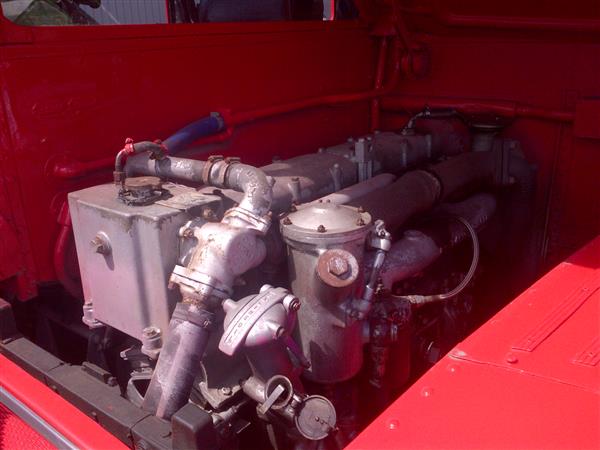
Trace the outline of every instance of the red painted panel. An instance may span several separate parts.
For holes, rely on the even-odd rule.
[[[49,443],[46,439],[30,427],[4,405],[0,404],[0,448],[9,450],[13,449],[44,450],[53,450],[55,447]]]
[[[595,240],[550,272],[454,349],[416,383],[375,421],[350,445],[349,449],[484,448],[564,448],[597,449],[600,442],[600,366],[598,362],[598,346],[600,313],[600,235]]]
[[[0,385],[54,428],[62,435],[80,449],[126,449],[127,447],[72,405],[33,377],[0,354]],[[31,448],[27,445],[19,448]]]
[[[4,43],[0,47],[0,79],[4,116],[0,153],[8,162],[6,170],[17,184],[10,194],[25,222],[19,228],[23,234],[24,251],[31,257],[27,270],[38,281],[53,280],[52,252],[59,229],[56,217],[67,192],[108,180],[110,172],[73,181],[58,179],[51,174],[56,161],[71,160],[84,162],[113,157],[128,136],[136,139],[163,138],[187,123],[212,111],[230,109],[239,111],[322,95],[370,90],[373,85],[376,39],[369,37],[366,27],[355,23],[287,23],[126,26],[105,27],[23,28],[2,20],[0,26]],[[350,134],[366,132],[369,127],[367,102],[340,107],[324,107],[301,113],[293,113],[238,129],[228,141],[216,146],[218,153],[239,155],[249,163],[266,163],[274,155],[287,157],[345,140]],[[343,57],[350,48],[353,58]]]

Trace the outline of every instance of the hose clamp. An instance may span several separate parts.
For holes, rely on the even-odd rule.
[[[212,155],[207,158],[207,160],[202,171],[201,178],[202,182],[207,185],[210,185],[210,176],[212,169],[215,164],[223,159],[223,155]]]

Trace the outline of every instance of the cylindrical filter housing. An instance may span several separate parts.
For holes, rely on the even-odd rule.
[[[346,380],[356,375],[362,365],[362,332],[360,323],[349,319],[346,308],[355,293],[360,278],[366,238],[371,226],[371,216],[357,208],[325,202],[317,202],[300,207],[281,220],[282,235],[288,247],[288,263],[292,292],[299,298],[302,305],[298,312],[297,338],[303,353],[312,365],[304,373],[306,378],[319,383],[334,383]]]

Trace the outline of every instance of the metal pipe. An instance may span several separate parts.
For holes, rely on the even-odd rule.
[[[388,253],[379,275],[384,288],[390,290],[394,284],[417,274],[435,262],[446,248],[455,246],[462,242],[469,236],[464,227],[452,221],[434,221],[432,225],[423,227],[419,229],[408,230],[404,233],[403,237],[394,243]],[[490,220],[496,209],[496,200],[492,194],[482,193],[470,197],[462,202],[444,204],[432,212],[434,218],[437,214],[462,216],[475,230],[481,229]],[[376,255],[370,253],[366,261],[367,267],[372,268],[376,263]]]
[[[502,149],[492,151],[462,154],[432,166],[428,171],[420,170],[409,172],[402,176],[394,183],[384,188],[366,195],[353,201],[352,204],[363,206],[376,219],[383,219],[389,232],[399,229],[408,219],[414,216],[431,210],[437,203],[442,202],[457,194],[466,194],[483,185],[509,184],[510,166],[506,160],[509,155]],[[392,208],[382,198],[392,199],[402,207]]]
[[[154,175],[162,178],[173,179],[205,184],[211,186],[232,189],[245,194],[243,199],[240,203],[240,208],[262,217],[269,211],[272,200],[272,183],[261,169],[248,165],[239,163],[233,159],[214,159],[207,161],[194,160],[185,158],[167,157],[159,160],[153,159],[147,153],[128,158],[125,168],[127,174]]]
[[[385,36],[381,38],[376,72],[374,89],[377,90],[382,89],[385,70],[388,42]],[[379,114],[380,110],[378,97],[371,100],[371,131],[373,132],[379,128]]]
[[[525,105],[509,101],[466,99],[458,99],[438,97],[424,97],[400,95],[395,95],[381,99],[381,111],[388,112],[406,113],[408,111],[420,111],[427,107],[434,109],[441,108],[445,108],[454,109],[466,114],[492,113],[511,118],[525,118],[557,122],[573,122],[576,114],[572,111],[564,111],[547,108]]]
[[[395,175],[384,173],[385,174],[380,174],[366,180],[325,196],[313,202],[328,202],[340,205],[348,203],[369,193],[390,185],[396,178]]]
[[[224,297],[231,295],[234,279],[262,262],[266,253],[264,242],[259,238],[268,230],[270,223],[269,213],[272,200],[272,181],[260,169],[239,163],[237,159],[210,158],[206,161],[167,157],[160,159],[153,159],[146,153],[128,159],[126,165],[127,173],[139,173],[202,183],[211,186],[233,189],[245,193],[240,205],[230,209],[220,223],[207,223],[192,230],[198,242],[186,267],[175,266],[169,282],[178,285],[183,299],[177,306],[170,323],[170,329],[165,346],[162,350],[149,387],[144,399],[143,407],[159,417],[168,419],[187,402],[208,340],[212,313]]]
[[[192,304],[178,303],[170,321],[168,339],[162,351],[143,401],[142,408],[153,413],[157,416],[168,420],[177,410],[187,403],[196,376],[200,368],[200,363],[209,339],[209,330],[213,320],[213,314]]]

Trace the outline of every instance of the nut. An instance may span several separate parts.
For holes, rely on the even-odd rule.
[[[342,277],[348,273],[350,268],[348,262],[344,259],[340,257],[334,257],[329,260],[327,266],[329,273],[338,277]]]

